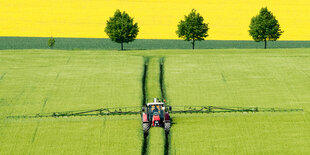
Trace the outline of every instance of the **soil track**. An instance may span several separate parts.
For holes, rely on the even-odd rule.
[[[156,71],[153,71],[153,72],[149,70],[149,66],[148,66],[150,61],[150,57],[145,57],[144,60],[144,69],[142,79],[142,94],[143,92],[142,106],[146,104],[148,96],[147,87],[147,81],[148,73],[152,73]],[[167,100],[167,97],[165,89],[164,80],[164,57],[162,57],[158,59],[159,69],[159,80],[158,78],[159,84],[161,96],[160,97]],[[150,140],[148,137],[148,135],[144,135],[143,139],[142,152],[141,154],[143,155],[148,154],[148,144]],[[164,154],[167,155],[169,154],[170,138],[170,134],[168,133],[165,134]],[[153,80],[156,81],[158,80]],[[150,79],[149,81],[151,81]]]
[[[146,87],[146,78],[148,70],[148,63],[149,59],[150,58],[146,57],[144,59],[144,67],[142,77],[142,102],[141,106],[144,106],[145,105],[147,101],[145,100],[147,100]],[[147,139],[147,135],[144,135],[143,137],[142,150],[141,154],[143,155],[147,154],[147,146],[148,144]]]

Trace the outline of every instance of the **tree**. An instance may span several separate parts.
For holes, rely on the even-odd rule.
[[[267,47],[267,40],[274,41],[276,41],[281,35],[284,31],[281,30],[278,21],[273,14],[269,11],[268,10],[266,6],[265,8],[261,8],[260,13],[252,18],[251,21],[249,28],[250,28],[249,33],[252,37],[254,41],[258,42],[263,41],[265,42],[265,50]]]
[[[125,12],[121,12],[120,10],[116,10],[113,17],[109,17],[111,18],[107,21],[107,27],[106,25],[105,31],[111,40],[113,41],[121,44],[121,50],[123,50],[123,43],[128,43],[134,41],[139,31],[138,24],[133,22],[133,18],[132,18]]]
[[[209,29],[207,23],[202,23],[204,22],[204,18],[198,13],[197,14],[195,9],[192,9],[188,16],[185,16],[185,19],[180,21],[178,25],[178,29],[175,33],[179,36],[178,37],[182,38],[186,41],[191,41],[192,47],[193,50],[195,47],[195,41],[200,41],[205,39],[208,35],[207,33]]]
[[[48,45],[50,48],[54,48],[52,47],[54,46],[56,41],[55,40],[52,36],[51,39],[50,37],[48,41]]]

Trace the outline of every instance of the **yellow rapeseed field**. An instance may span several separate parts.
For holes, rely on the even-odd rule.
[[[175,32],[179,21],[194,8],[204,17],[210,28],[208,39],[223,40],[250,40],[251,38],[248,33],[248,26],[252,17],[258,14],[260,8],[266,6],[272,11],[279,21],[282,28],[285,31],[280,40],[310,40],[310,0],[0,0],[0,36],[24,36],[47,37],[51,36],[58,37],[75,37],[108,38],[104,31],[106,21],[114,12],[117,9],[128,12],[138,23],[140,27],[140,32],[137,38],[152,39],[177,39]]]

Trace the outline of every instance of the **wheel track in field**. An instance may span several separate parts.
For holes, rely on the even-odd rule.
[[[162,57],[158,60],[160,61],[159,65],[160,63],[160,77],[159,81],[160,83],[160,87],[162,98],[167,100],[166,89],[164,81],[164,67],[165,59],[166,58]],[[164,152],[165,150],[164,154],[167,155],[169,154],[170,143],[171,141],[171,137],[169,133],[165,133],[165,147]]]
[[[31,147],[33,147],[33,143],[35,142],[38,132],[39,126],[40,126],[40,122],[38,119],[37,122],[36,127],[31,140]],[[49,97],[51,92],[50,90],[47,94],[47,96],[45,98],[41,109],[41,113],[43,113],[45,108],[48,101],[48,95]],[[56,76],[54,82],[55,83],[56,83],[61,73],[61,71],[59,71]],[[70,62],[71,58],[71,55],[67,60],[65,64],[66,65]],[[105,120],[104,122],[104,127],[105,125]],[[32,150],[31,148],[30,150]]]
[[[147,101],[146,82],[146,78],[148,70],[148,67],[149,57],[144,57],[143,71],[142,76],[142,102],[141,106],[144,106],[145,105]],[[145,155],[147,154],[148,142],[148,138],[147,138],[148,136],[143,134],[142,150],[141,155]]]
[[[37,120],[36,127],[31,140],[31,149],[32,148],[37,136],[39,127],[40,125],[40,120]],[[46,97],[44,101],[41,109],[41,113],[45,111],[44,110],[48,100],[48,97]],[[29,150],[31,151],[32,149]]]
[[[31,140],[31,147],[33,147],[33,143],[35,142],[37,135],[40,124],[40,122],[38,119],[37,122],[36,127]],[[42,103],[41,113],[43,113],[45,108],[48,101],[48,97],[51,92],[49,91],[47,94],[47,95],[44,100],[43,105]],[[62,71],[59,71],[56,76],[54,82],[55,83],[58,79],[61,72]],[[67,65],[68,63],[71,58],[72,57],[69,57],[66,63]]]
[[[4,80],[4,78],[7,73],[8,72],[4,72],[0,77],[0,82],[3,78]]]
[[[152,71],[149,71],[149,69],[148,65],[150,58],[151,57],[144,57],[144,65],[142,77],[142,97],[143,95],[142,102],[142,106],[146,104],[147,100],[147,82],[147,74]],[[159,58],[159,75],[159,83],[161,95],[162,98],[167,100],[166,89],[164,83],[164,61],[165,61],[164,57],[160,57],[162,58]],[[141,154],[144,155],[148,154],[148,144],[149,142],[148,135],[144,135],[143,139],[142,150]],[[170,134],[168,133],[165,134],[164,154],[167,155],[169,154],[170,143]]]

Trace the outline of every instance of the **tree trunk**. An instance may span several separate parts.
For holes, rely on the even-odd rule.
[[[195,47],[195,40],[193,40],[192,43],[192,49],[196,48]]]
[[[123,50],[123,41],[121,44],[121,50]]]
[[[265,37],[264,43],[265,41],[265,45],[264,49],[268,48],[267,47],[267,41]]]

